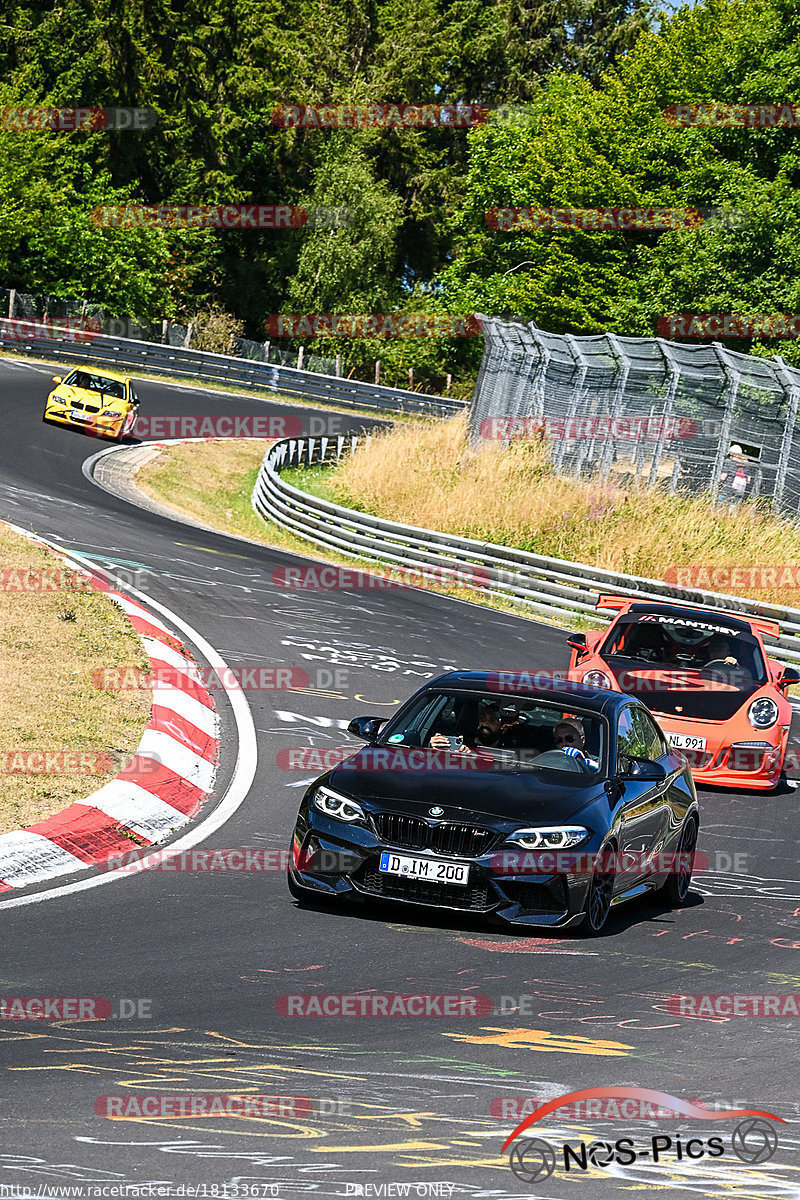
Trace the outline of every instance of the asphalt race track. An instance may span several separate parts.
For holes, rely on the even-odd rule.
[[[574,936],[527,937],[460,916],[445,920],[411,909],[300,910],[290,898],[282,872],[144,872],[19,907],[0,902],[2,995],[104,997],[136,1015],[92,1022],[6,1022],[0,1025],[0,1196],[111,1195],[111,1186],[151,1184],[206,1196],[536,1196],[612,1196],[651,1186],[659,1196],[798,1196],[799,1096],[795,1054],[800,1018],[678,1016],[668,1011],[667,998],[680,994],[787,994],[800,988],[800,867],[797,862],[798,793],[788,786],[771,795],[701,791],[701,839],[711,867],[695,877],[687,908],[673,913],[643,902],[615,909],[603,937],[588,942]],[[298,666],[310,672],[312,691],[247,691],[259,741],[255,783],[240,809],[202,847],[286,849],[302,789],[315,771],[286,771],[276,764],[281,748],[347,744],[346,722],[356,714],[386,714],[424,680],[448,668],[551,669],[567,665],[564,632],[418,590],[290,591],[272,584],[273,571],[296,558],[167,520],[105,493],[81,474],[82,463],[102,446],[82,434],[41,424],[49,368],[1,360],[0,516],[102,562],[112,557],[149,570],[147,594],[189,622],[233,667]],[[631,1137],[641,1154],[634,1165],[558,1170],[543,1182],[524,1182],[499,1150],[519,1118],[502,1117],[501,1097],[553,1097],[574,1090],[617,1085],[641,1087],[721,1108],[753,1108],[781,1116],[778,1151],[767,1162],[744,1162],[731,1151],[732,1121],[547,1118],[532,1131],[556,1146]],[[423,1018],[281,1016],[280,996],[355,992],[485,995],[493,998],[494,1015]],[[116,1120],[95,1113],[100,1096],[248,1094],[306,1098],[264,1117],[196,1116]],[[153,414],[280,413],[278,405],[142,381],[142,412]],[[724,1136],[724,1156],[677,1157],[674,1144],[655,1162],[642,1156],[654,1136],[678,1138]],[[235,725],[223,706],[223,785],[234,767]]]

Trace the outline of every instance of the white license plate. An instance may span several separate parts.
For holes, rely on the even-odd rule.
[[[81,412],[77,410],[71,410],[71,416],[72,420],[83,421],[88,421],[92,418],[90,416]]]
[[[672,746],[679,749],[702,750],[706,750],[706,739],[705,737],[676,733],[668,733],[667,736],[669,741]]]
[[[417,878],[436,883],[467,886],[469,878],[469,864],[450,863],[432,859],[407,856],[385,851],[380,854],[380,872],[412,878]]]

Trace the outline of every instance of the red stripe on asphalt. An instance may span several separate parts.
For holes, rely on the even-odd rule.
[[[216,708],[214,701],[204,685],[161,659],[151,658],[152,668],[156,681],[175,687],[199,702],[212,711]]]
[[[169,646],[180,653],[185,653],[185,649],[179,641],[160,627],[152,624],[144,619],[134,615],[125,613],[136,632],[143,636],[151,638]]]
[[[8,884],[3,881],[0,881],[0,892],[7,890],[12,890],[12,885]]]
[[[219,744],[217,738],[208,735],[191,722],[171,709],[159,705],[154,703],[147,729],[167,734],[183,744],[210,763],[215,763]]]
[[[119,821],[86,803],[75,802],[60,812],[30,827],[29,831],[43,836],[88,864],[103,861],[134,849],[134,844],[124,832],[124,828]],[[144,844],[153,844],[146,839],[142,839]]]
[[[191,677],[160,659],[150,659],[157,682],[169,684],[170,688],[177,688],[188,696],[202,704],[204,708],[210,708],[212,713],[216,711],[216,705],[213,701],[211,696],[204,686]]]
[[[208,798],[208,794],[163,764],[156,764],[155,760],[135,756],[132,762],[132,770],[135,763],[140,762],[143,768],[140,775],[136,770],[130,777],[140,787],[187,816],[193,816]]]

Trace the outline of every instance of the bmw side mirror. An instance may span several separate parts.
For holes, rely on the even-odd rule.
[[[58,376],[54,376],[53,375],[52,380],[55,384],[58,384],[62,382],[62,377]]]
[[[800,672],[791,667],[786,667],[779,678],[776,682],[776,686],[782,690],[786,690],[791,686],[800,683]]]
[[[574,649],[582,652],[586,652],[586,639],[585,634],[581,633],[571,634],[567,640],[567,644]]]
[[[379,717],[367,716],[353,718],[347,727],[347,731],[354,736],[369,743],[373,742],[376,739],[380,726],[388,719]]]
[[[662,763],[652,760],[635,757],[631,757],[623,774],[625,779],[631,779],[642,782],[660,782],[667,778],[667,772]]]

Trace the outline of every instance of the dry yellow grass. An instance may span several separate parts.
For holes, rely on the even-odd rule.
[[[104,667],[146,670],[149,662],[127,618],[109,598],[97,591],[84,591],[72,573],[58,574],[64,570],[61,559],[0,525],[0,568],[4,582],[0,603],[0,725],[0,833],[27,826],[83,798],[113,778],[137,746],[150,714],[151,698],[148,692],[99,690],[92,681],[93,673]],[[85,755],[81,762],[95,768],[87,774],[19,771],[26,761],[21,755],[49,751]],[[59,584],[57,590],[18,590],[20,577],[35,587],[40,571],[49,572],[43,579]]]
[[[489,442],[473,449],[466,441],[466,419],[462,417],[380,432],[328,477],[327,490],[338,502],[391,519],[632,574],[663,580],[670,568],[710,566],[739,567],[800,564],[800,529],[756,502],[729,509],[712,506],[707,496],[671,495],[661,490],[623,490],[617,485],[555,477],[550,469],[548,444],[537,441],[514,444],[507,450]],[[730,586],[714,589],[800,608],[800,593],[794,588],[762,590]]]
[[[260,439],[222,439],[180,444],[166,448],[153,460],[141,468],[136,476],[136,485],[143,493],[185,515],[219,530],[260,541],[268,542],[264,524],[251,507],[251,497],[257,474],[268,442]]]

